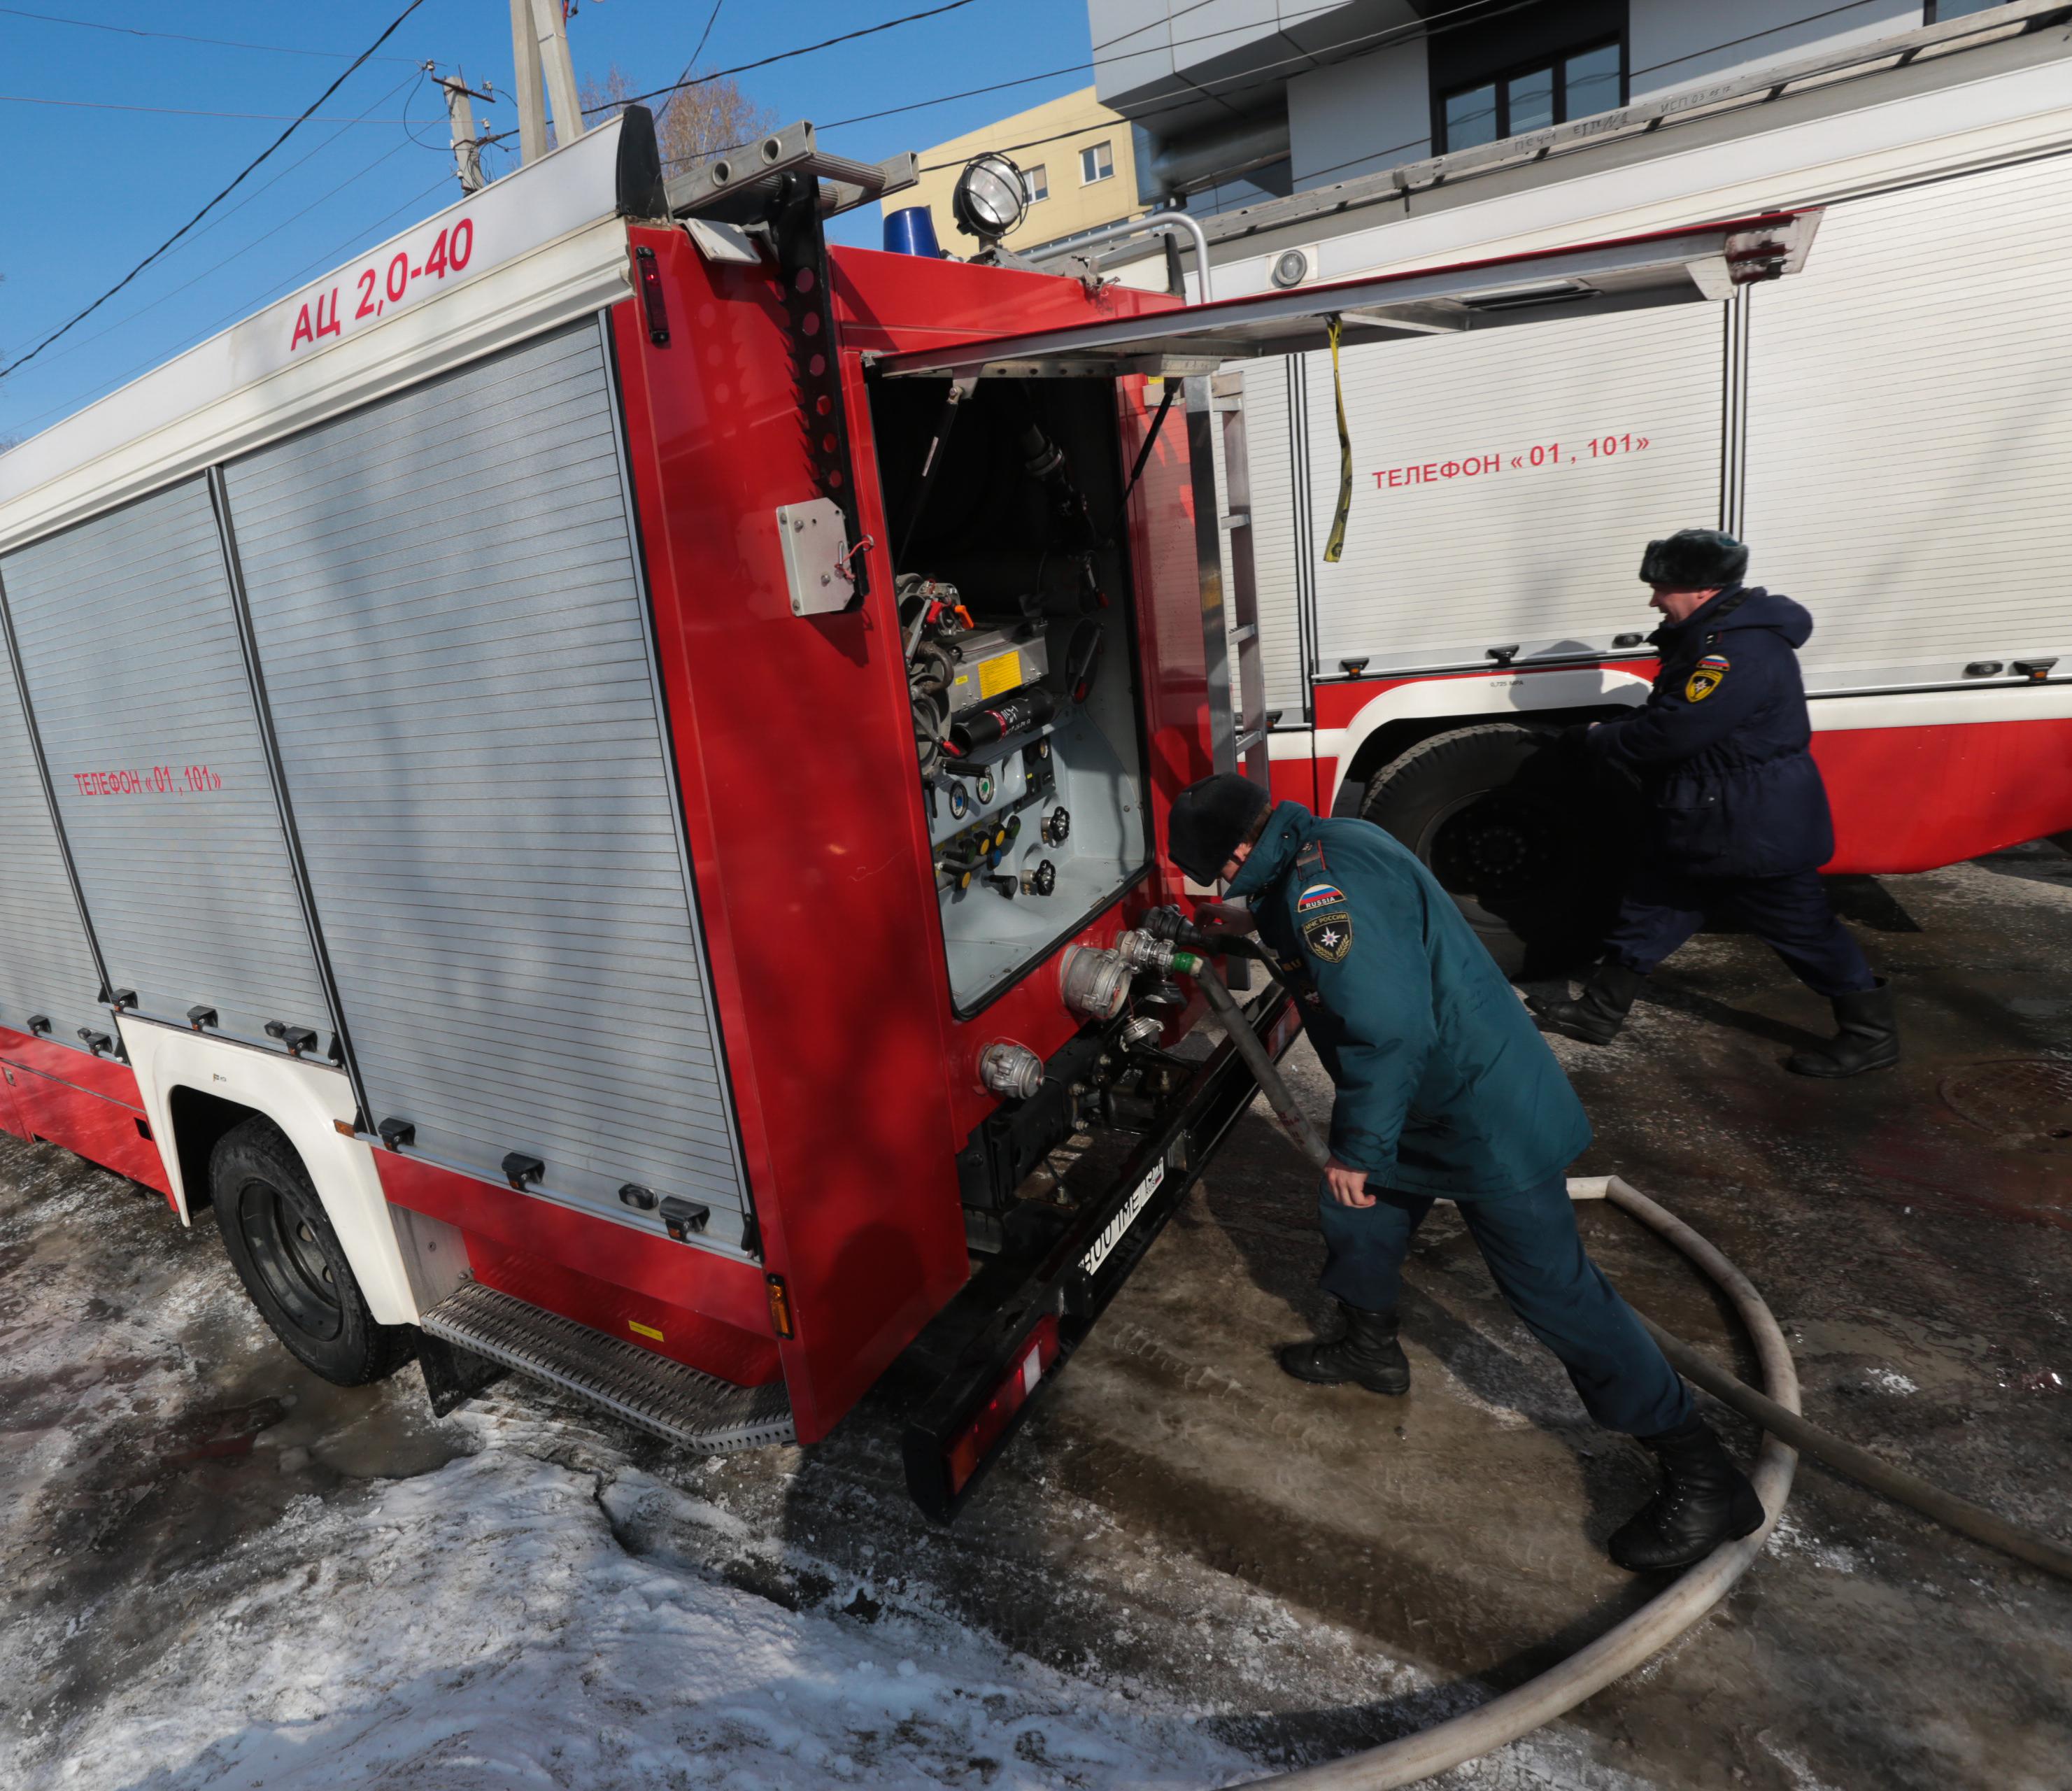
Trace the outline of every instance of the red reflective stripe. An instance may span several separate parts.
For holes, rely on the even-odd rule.
[[[1054,1315],[1046,1315],[1038,1324],[1019,1352],[1012,1367],[985,1404],[949,1446],[946,1462],[952,1496],[962,1491],[1001,1438],[1013,1418],[1027,1402],[1058,1357],[1060,1346],[1058,1321]]]

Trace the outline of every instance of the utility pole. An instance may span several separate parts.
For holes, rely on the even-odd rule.
[[[565,146],[584,134],[585,127],[567,40],[563,0],[510,0],[517,101],[520,113],[521,160],[528,164],[547,152],[547,109],[550,103],[557,142]]]
[[[493,89],[487,86],[478,92],[467,86],[463,73],[458,70],[453,77],[438,76],[434,64],[428,60],[422,67],[433,77],[445,95],[449,115],[450,134],[458,177],[465,193],[480,191],[485,183],[479,153],[483,139],[478,136],[471,101],[479,99],[487,104],[495,99]]]

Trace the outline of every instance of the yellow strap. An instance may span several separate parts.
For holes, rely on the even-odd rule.
[[[1342,558],[1353,488],[1353,463],[1340,374],[1339,356],[1342,319],[1334,314],[1328,320],[1327,327],[1331,359],[1337,426],[1341,458],[1339,492],[1323,559],[1326,564],[1338,564]]]

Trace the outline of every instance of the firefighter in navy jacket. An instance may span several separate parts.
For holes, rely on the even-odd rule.
[[[1840,1031],[1831,1043],[1792,1055],[1786,1067],[1805,1075],[1837,1077],[1896,1064],[1899,1051],[1889,994],[1832,911],[1817,869],[1834,854],[1832,821],[1820,772],[1809,751],[1811,729],[1796,653],[1813,630],[1808,611],[1790,599],[1743,583],[1749,550],[1728,535],[1693,529],[1649,544],[1639,574],[1666,620],[1652,634],[1660,665],[1646,703],[1631,714],[1593,726],[1584,738],[1588,752],[1638,781],[1647,812],[1641,850],[1601,961],[1578,998],[1534,1003],[1535,1010],[1553,1029],[1596,1044],[1617,1035],[1645,978],[1696,930],[1708,912],[1736,915],[1808,986],[1831,1000]]]
[[[1319,1220],[1329,1254],[1322,1284],[1343,1311],[1342,1335],[1284,1349],[1281,1365],[1299,1380],[1401,1394],[1410,1381],[1396,1320],[1403,1263],[1414,1233],[1437,1197],[1455,1200],[1502,1293],[1536,1336],[1560,1357],[1593,1418],[1646,1442],[1663,1465],[1662,1491],[1610,1540],[1613,1558],[1635,1571],[1682,1567],[1763,1521],[1761,1501],[1692,1406],[1688,1392],[1634,1314],[1583,1250],[1566,1187],[1564,1170],[1591,1138],[1581,1104],[1519,999],[1444,890],[1416,857],[1378,827],[1360,820],[1320,819],[1244,778],[1225,774],[1193,784],[1177,798],[1170,823],[1170,856],[1200,883],[1226,879],[1231,898],[1248,902],[1336,1089]]]

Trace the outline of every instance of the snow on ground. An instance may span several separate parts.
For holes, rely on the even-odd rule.
[[[313,1396],[252,1404],[251,1376],[278,1375],[283,1361],[208,1237],[164,1229],[146,1204],[58,1153],[0,1142],[0,1602],[1,1785],[6,1791],[179,1791],[179,1788],[636,1787],[1212,1787],[1256,1776],[1257,1768],[1171,1705],[1065,1676],[882,1585],[843,1615],[849,1585],[800,1609],[729,1581],[718,1567],[758,1555],[791,1574],[816,1566],[797,1549],[588,1443],[527,1398],[494,1398],[434,1427],[412,1382],[342,1397],[413,1442],[435,1432],[442,1466],[409,1477],[314,1478],[298,1427]],[[170,1489],[223,1461],[218,1539],[199,1538],[208,1513],[167,1505]],[[333,1414],[319,1452],[352,1437]]]
[[[413,1480],[381,1483],[352,1503],[305,1499],[248,1546],[253,1581],[228,1601],[195,1599],[208,1618],[76,1723],[57,1764],[30,1778],[28,1788],[265,1786],[268,1791],[351,1786],[726,1787],[730,1791],[816,1785],[1044,1787],[1213,1786],[1254,1776],[1245,1758],[1196,1731],[1181,1713],[1145,1707],[1060,1675],[919,1610],[885,1607],[873,1625],[799,1612],[716,1581],[689,1562],[628,1554],[614,1530],[644,1505],[689,1505],[683,1496],[629,1468],[610,1481],[495,1447]]]

